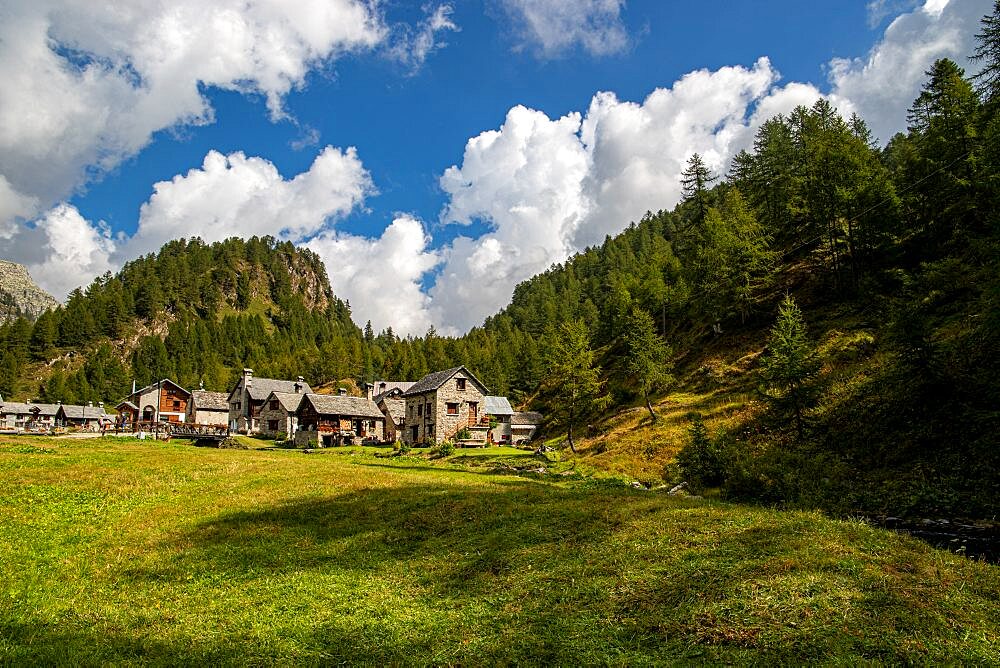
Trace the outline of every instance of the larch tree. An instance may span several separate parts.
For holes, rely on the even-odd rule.
[[[801,440],[803,435],[803,413],[811,405],[814,395],[814,381],[820,370],[820,362],[815,350],[807,335],[804,319],[800,310],[790,296],[786,296],[779,308],[778,318],[770,334],[767,353],[763,360],[761,372],[764,394],[776,408],[789,411],[794,416],[797,434]]]
[[[984,16],[981,20],[982,30],[975,35],[977,43],[976,49],[971,57],[974,62],[982,63],[982,69],[973,79],[985,102],[991,102],[1000,100],[1000,0],[995,0],[992,13]]]
[[[548,368],[546,382],[555,400],[553,412],[556,422],[566,429],[568,443],[572,452],[576,453],[572,430],[579,420],[608,405],[612,399],[604,390],[600,376],[601,368],[594,363],[596,355],[590,345],[588,328],[581,320],[572,320],[563,323],[547,337],[546,359]]]
[[[655,322],[649,313],[639,308],[634,308],[631,313],[630,322],[624,338],[627,350],[626,365],[627,371],[635,380],[642,395],[653,422],[658,419],[651,404],[650,393],[664,388],[673,383],[671,356],[672,351],[664,339],[657,334]]]

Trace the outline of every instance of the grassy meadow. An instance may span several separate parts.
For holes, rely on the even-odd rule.
[[[932,549],[914,539],[806,512],[784,512],[644,491],[514,450],[468,450],[444,461],[423,456],[377,457],[370,448],[305,454],[289,450],[222,450],[122,439],[0,438],[0,664],[453,664],[538,663],[555,664],[746,663],[1000,663],[1000,568]]]

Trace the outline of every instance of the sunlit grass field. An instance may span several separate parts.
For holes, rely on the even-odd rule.
[[[677,498],[627,487],[521,451],[467,450],[450,459],[375,456],[373,451],[216,450],[175,442],[0,438],[0,664],[453,664],[539,663],[572,664],[879,662],[1000,664],[1000,568],[932,549],[910,538],[813,514]]]

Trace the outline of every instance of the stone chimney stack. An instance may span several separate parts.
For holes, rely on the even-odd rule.
[[[338,390],[338,396],[347,396],[347,389],[343,387],[339,387]]]
[[[253,371],[251,368],[243,368],[243,375],[244,387],[247,388],[252,385]]]

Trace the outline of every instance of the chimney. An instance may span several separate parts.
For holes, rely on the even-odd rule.
[[[302,386],[300,382],[296,382],[293,387],[294,387],[294,391],[297,395],[301,392]]]
[[[103,410],[104,406],[104,402],[102,401],[103,402],[99,402],[98,406]]]
[[[88,407],[93,407],[93,403],[92,401],[88,401],[87,404]]]
[[[244,387],[250,387],[252,383],[253,374],[253,370],[250,368],[243,368],[243,375]]]
[[[338,396],[347,396],[347,389],[343,387],[339,387],[338,390]]]

